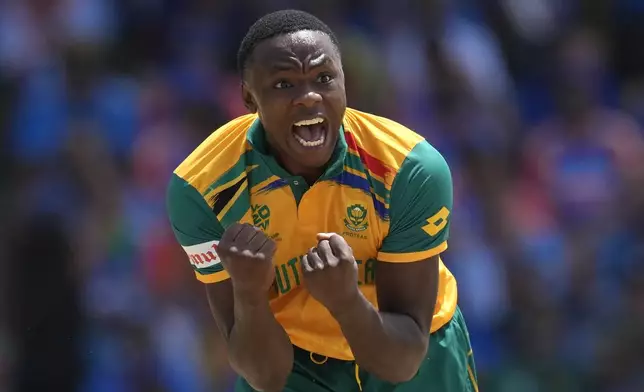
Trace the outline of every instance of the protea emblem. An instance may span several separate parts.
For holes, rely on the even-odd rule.
[[[367,212],[366,208],[359,204],[354,204],[347,207],[347,216],[344,220],[345,226],[350,230],[356,232],[365,231],[368,227],[367,216]]]

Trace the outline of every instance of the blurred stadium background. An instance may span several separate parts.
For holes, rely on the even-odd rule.
[[[450,248],[445,259],[459,280],[460,302],[469,323],[483,391],[506,392],[644,391],[644,1],[634,0],[172,0],[2,0],[0,12],[0,391],[176,392],[230,391],[232,377],[203,293],[169,229],[164,208],[164,190],[171,171],[208,133],[242,112],[235,63],[236,47],[251,23],[266,12],[282,8],[297,8],[313,12],[336,30],[342,41],[350,106],[400,120],[428,138],[449,159],[455,180],[456,202]]]

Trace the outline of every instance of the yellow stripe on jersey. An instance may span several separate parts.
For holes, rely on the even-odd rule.
[[[365,173],[345,165],[343,170],[349,173],[355,175],[366,180],[367,176]],[[369,189],[373,196],[379,201],[388,209],[389,207],[389,203],[373,189],[373,188],[370,184]],[[379,177],[370,172],[370,175],[377,179],[381,177]],[[390,186],[387,189],[389,190]],[[386,184],[382,183],[386,186]],[[347,185],[342,185],[345,186]]]
[[[422,141],[423,137],[413,132],[410,132],[409,129],[391,120],[370,114],[365,113],[352,109],[347,109],[345,116],[345,122],[346,130],[350,132],[354,137],[358,145],[364,150],[383,163],[396,171],[402,164],[414,146]],[[390,179],[379,176],[381,181],[390,186],[391,184]],[[349,144],[349,150],[356,155],[357,151]]]
[[[245,177],[246,177],[247,173],[244,171],[245,172],[241,172],[238,176],[227,182],[216,187],[217,188],[208,189],[204,192],[204,196],[206,196],[211,193],[215,194],[215,195],[237,183]]]
[[[265,180],[255,185],[251,188],[251,194],[255,194],[268,185],[280,179],[280,177],[274,175],[272,176],[271,176]]]
[[[445,241],[435,247],[424,251],[407,253],[394,253],[378,252],[378,260],[386,262],[399,262],[403,263],[420,261],[431,257],[441,253],[447,249],[449,244]]]
[[[213,183],[237,163],[242,155],[250,148],[246,142],[246,134],[249,127],[258,117],[254,114],[249,114],[238,118],[226,124],[215,131],[189,155],[175,171],[178,176],[182,178],[203,195],[209,187]]]
[[[385,176],[375,172],[370,166],[368,161],[364,163],[365,168],[369,174],[369,176],[383,184],[386,190],[389,191],[391,188],[392,183],[391,179],[393,175],[388,175],[389,173],[393,173],[393,169],[384,173]],[[349,154],[353,155],[358,159],[363,159],[364,157],[360,155],[359,151],[354,149],[349,145],[347,150]],[[366,173],[361,173],[360,177],[366,178]],[[357,174],[359,172],[353,169],[353,174]],[[387,180],[383,177],[389,177]]]
[[[217,218],[221,223],[224,219],[224,217],[237,200],[242,194],[243,192],[247,190],[248,185],[248,181],[244,180],[241,185],[225,206],[217,215]]]
[[[364,172],[357,170],[345,165],[344,167],[344,171],[360,177],[364,179],[367,179],[367,175]]]
[[[230,277],[227,271],[223,270],[218,272],[210,274],[205,275],[195,271],[196,278],[201,282],[204,283],[217,283],[225,280],[229,278]]]

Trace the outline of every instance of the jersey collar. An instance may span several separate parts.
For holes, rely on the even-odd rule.
[[[270,154],[266,137],[265,131],[258,117],[251,125],[247,133],[247,139],[254,151],[262,155],[269,169],[275,174],[283,178],[292,177],[285,169],[278,164],[274,157]],[[320,179],[323,180],[338,176],[343,172],[344,166],[344,159],[348,149],[346,140],[344,136],[344,125],[338,130],[339,134],[337,143],[329,165],[327,169]]]

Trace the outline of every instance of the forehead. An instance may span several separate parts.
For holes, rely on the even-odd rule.
[[[333,61],[339,61],[339,54],[330,37],[326,34],[321,32],[305,30],[277,36],[264,41],[258,44],[253,53],[254,61],[257,65],[266,66],[270,66],[279,62],[296,60],[302,62],[324,55],[328,56]]]

